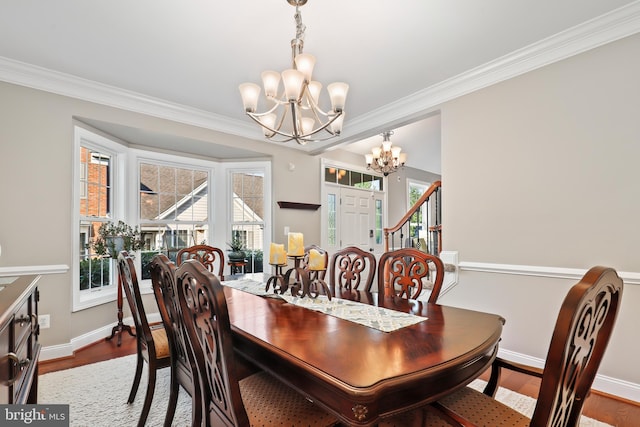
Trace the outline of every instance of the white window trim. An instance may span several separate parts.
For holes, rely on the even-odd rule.
[[[80,147],[85,146],[108,153],[112,156],[113,161],[112,168],[113,186],[112,190],[113,198],[113,221],[124,217],[124,190],[126,167],[127,148],[111,140],[78,126],[74,126],[74,135],[72,193],[73,200],[72,219],[72,272],[73,294],[72,311],[74,312],[109,302],[114,301],[117,295],[117,278],[114,267],[112,270],[111,284],[97,290],[79,290],[80,276],[79,272],[80,244],[78,237],[78,227],[80,220],[79,204],[81,191],[80,186]]]
[[[211,242],[215,233],[216,225],[214,207],[217,195],[216,182],[216,175],[219,164],[215,162],[183,156],[153,152],[136,149],[130,149],[131,157],[129,175],[135,178],[136,183],[140,183],[140,177],[139,172],[141,163],[149,163],[162,165],[179,168],[191,168],[208,172],[208,209],[210,214],[207,240]],[[129,217],[135,219],[135,223],[139,225],[140,218],[139,203],[138,201],[139,189],[136,184],[135,188],[128,192],[128,201],[127,205]],[[146,278],[145,280],[139,279],[140,292],[144,294],[153,292],[151,280]],[[136,258],[136,268],[140,271],[140,260]]]
[[[79,262],[80,246],[78,236],[80,188],[80,162],[79,153],[81,144],[113,155],[113,221],[121,219],[131,225],[139,225],[139,207],[138,203],[139,189],[137,185],[126,185],[131,182],[139,183],[139,163],[144,161],[179,167],[190,167],[209,171],[209,240],[213,242],[226,242],[230,240],[231,229],[225,225],[230,223],[231,214],[226,209],[230,199],[230,171],[258,171],[264,174],[265,231],[263,252],[267,253],[269,243],[272,239],[273,215],[271,161],[226,162],[222,163],[173,154],[160,153],[132,148],[76,125],[74,131],[73,175],[72,192],[73,201],[72,228],[73,296],[72,311],[74,312],[110,302],[115,301],[117,294],[117,276],[113,277],[112,284],[97,291],[79,290]],[[152,293],[151,281],[147,279],[139,282],[142,294]],[[136,257],[136,267],[140,272],[140,257]]]
[[[263,270],[267,271],[264,265],[267,265],[273,226],[272,220],[273,216],[271,163],[270,161],[256,161],[254,162],[228,163],[223,164],[220,171],[223,176],[220,176],[220,182],[225,182],[224,189],[220,189],[220,196],[227,202],[216,207],[220,210],[215,214],[220,214],[219,218],[225,218],[227,225],[216,230],[216,241],[228,242],[232,240],[231,225],[233,222],[233,204],[232,173],[247,173],[256,172],[263,173],[264,216],[263,220],[264,224],[263,244]]]

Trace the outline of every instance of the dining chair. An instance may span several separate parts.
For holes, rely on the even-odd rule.
[[[563,302],[553,332],[544,368],[540,369],[496,358],[492,365],[490,378],[483,392],[465,387],[425,407],[386,420],[379,426],[386,427],[401,425],[420,425],[429,427],[445,425],[464,426],[535,426],[574,427],[578,425],[585,399],[588,395],[609,340],[620,306],[624,284],[614,269],[597,266],[590,269],[577,284],[570,289]],[[503,368],[539,377],[541,381],[536,405],[531,419],[494,399],[499,382],[500,373]]]
[[[382,253],[378,263],[378,292],[387,295],[396,295],[403,298],[417,299],[425,288],[430,290],[428,303],[435,303],[439,296],[444,277],[444,265],[441,259],[434,255],[409,247]]]
[[[165,427],[171,426],[175,410],[180,385],[193,397],[192,379],[195,369],[187,356],[186,337],[175,285],[176,266],[165,254],[156,254],[150,262],[150,269],[152,286],[158,307],[167,335],[171,358],[171,364],[169,409],[165,419]]]
[[[326,268],[328,265],[328,252],[320,247],[314,244],[304,247],[304,254],[300,263],[300,267],[308,271],[311,279],[317,279],[324,280],[326,273]],[[312,249],[317,251],[324,259],[324,263],[325,269],[321,270],[310,270],[309,266],[310,264],[310,252]]]
[[[211,272],[218,276],[220,280],[224,280],[224,276],[225,256],[223,250],[219,248],[206,245],[193,245],[193,246],[180,249],[176,256],[176,265],[179,267],[186,259],[195,259],[199,261]]]
[[[148,380],[144,403],[138,423],[139,427],[144,426],[149,413],[155,389],[157,371],[162,368],[169,367],[171,362],[169,344],[165,328],[161,325],[157,325],[152,328],[148,322],[140,291],[133,259],[126,251],[121,251],[118,257],[118,272],[130,309],[133,318],[136,334],[137,359],[134,380],[127,402],[131,404],[134,400],[140,383],[144,362],[148,364]],[[169,404],[167,415],[175,410],[175,402]],[[170,417],[173,418],[173,412]]]
[[[363,250],[355,246],[350,246],[334,252],[328,265],[330,289],[336,292],[340,289],[353,290],[361,290],[370,291],[373,283],[376,271],[376,259],[374,254]],[[362,289],[358,288],[362,285]]]
[[[187,260],[177,269],[176,278],[179,300],[187,333],[189,356],[193,358],[198,376],[194,376],[194,388],[199,391],[199,412],[193,411],[193,426],[268,426],[285,425],[332,426],[338,421],[299,393],[262,370],[241,380],[237,376],[229,314],[223,289],[217,277],[194,260]]]

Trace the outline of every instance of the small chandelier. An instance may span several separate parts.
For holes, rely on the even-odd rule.
[[[394,133],[391,131],[387,131],[383,133],[382,132],[383,140],[381,147],[372,148],[372,154],[365,154],[367,169],[372,169],[375,171],[383,173],[384,176],[388,176],[391,173],[396,172],[398,168],[404,166],[406,159],[406,154],[401,152],[401,147],[393,146],[390,140],[390,136]]]
[[[264,71],[261,75],[266,99],[274,104],[270,109],[262,113],[256,113],[261,87],[253,83],[244,83],[239,86],[245,111],[247,115],[263,127],[263,132],[266,138],[279,142],[287,142],[293,140],[302,145],[312,142],[323,141],[337,136],[341,133],[344,114],[344,107],[349,86],[341,82],[332,83],[327,86],[331,103],[331,111],[327,112],[320,109],[318,102],[322,84],[311,80],[315,59],[313,55],[303,53],[304,35],[305,27],[302,22],[299,6],[306,4],[307,0],[286,0],[290,5],[297,7],[294,17],[296,24],[296,37],[291,41],[292,53],[292,68],[279,73],[275,71]],[[284,87],[283,93],[279,94],[279,83],[281,75]]]

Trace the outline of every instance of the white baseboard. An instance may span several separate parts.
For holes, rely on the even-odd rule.
[[[442,287],[440,292],[440,296],[442,296],[451,290],[458,282],[458,270],[459,272],[458,263],[458,251],[442,251],[439,255],[444,264],[453,266],[453,271],[445,271],[444,279]]]
[[[640,385],[606,376],[597,374],[591,389],[636,402],[640,402]],[[537,358],[505,349],[500,348],[498,356],[514,362],[520,363],[539,368],[543,368],[545,363],[544,359]]]
[[[70,343],[51,346],[43,347],[41,351],[39,360],[43,361],[72,356],[77,350],[104,339],[110,336],[113,328],[118,323],[114,322],[82,335],[71,339]],[[150,323],[162,322],[159,313],[152,313],[147,316]],[[124,324],[133,325],[133,319],[130,317],[123,320]]]

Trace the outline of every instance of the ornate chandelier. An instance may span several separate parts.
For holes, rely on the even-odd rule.
[[[382,132],[383,140],[381,147],[372,148],[372,154],[365,154],[367,169],[372,169],[375,171],[383,173],[384,176],[388,176],[391,173],[396,172],[398,168],[404,166],[406,159],[406,154],[401,152],[401,147],[393,146],[390,140],[390,136],[394,133],[391,131],[387,131],[383,133]]]
[[[327,88],[331,103],[331,111],[325,112],[319,106],[319,96],[323,84],[312,80],[312,73],[316,58],[312,55],[303,53],[304,35],[305,27],[302,22],[299,6],[306,4],[307,0],[286,0],[290,5],[297,7],[294,17],[296,24],[296,37],[291,41],[292,53],[292,68],[279,73],[275,71],[265,71],[261,74],[266,100],[274,105],[261,114],[256,112],[261,89],[256,83],[244,83],[239,86],[246,114],[260,125],[266,138],[279,142],[295,141],[302,145],[316,141],[323,141],[337,136],[341,133],[344,114],[344,107],[349,86],[345,83],[337,82],[328,85]],[[283,92],[278,94],[281,75],[284,88]]]

